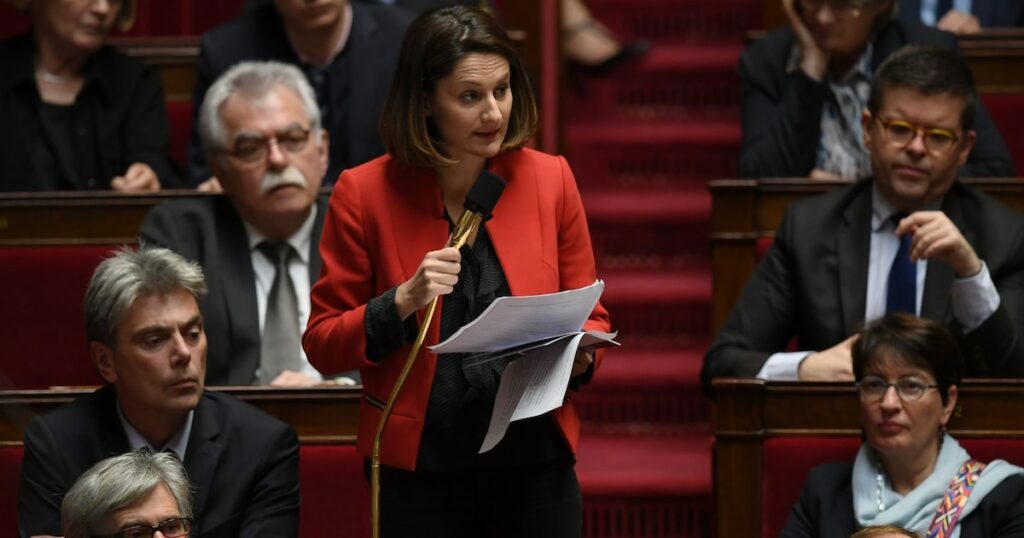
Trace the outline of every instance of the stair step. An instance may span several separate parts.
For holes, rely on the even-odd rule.
[[[711,277],[707,270],[680,270],[676,271],[610,271],[602,274],[607,286],[601,301],[610,311],[615,329],[619,331],[623,341],[642,349],[664,348],[677,349],[695,348],[699,342],[705,342],[710,331],[709,318],[711,302]]]
[[[634,496],[651,498],[666,497],[709,496],[711,492],[711,435],[679,437],[637,437],[618,435],[601,435],[591,434],[581,436],[576,469],[584,498],[610,498],[624,496]]]
[[[708,268],[711,198],[705,186],[676,189],[588,189],[582,194],[596,259],[601,271],[619,269],[657,269],[668,270],[690,268]]]
[[[686,42],[741,42],[747,30],[763,27],[762,0],[588,0],[587,4],[597,19],[607,26],[624,42],[640,39],[647,39],[657,43]]]
[[[574,122],[566,126],[566,151],[582,189],[590,191],[599,188],[641,188],[688,185],[703,185],[707,180],[737,177],[736,167],[740,140],[740,127],[738,122],[726,121],[674,122],[598,122],[588,123]]]
[[[590,383],[573,397],[584,423],[584,432],[614,432],[635,435],[682,435],[707,430],[710,408],[700,390],[699,376],[704,346],[697,349],[646,349],[626,346],[608,350],[601,367]]]
[[[598,538],[654,537],[665,538],[710,536],[712,487],[711,480],[710,436],[702,435],[683,437],[639,437],[585,434],[581,437],[576,469],[584,501],[584,536]]]
[[[697,119],[718,119],[738,121],[740,116],[740,95],[736,64],[742,48],[739,43],[724,45],[654,45],[646,56],[624,64],[609,72],[594,76],[579,70],[570,69],[568,76],[569,97],[566,101],[566,117],[569,122],[597,117],[622,120]]]

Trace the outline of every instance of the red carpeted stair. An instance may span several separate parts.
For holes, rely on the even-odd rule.
[[[708,404],[699,390],[699,370],[710,332],[711,277],[708,243],[710,204],[707,180],[735,177],[739,140],[739,91],[735,65],[747,30],[761,26],[760,0],[590,0],[588,4],[599,19],[625,39],[646,38],[654,43],[648,56],[597,78],[570,68],[566,94],[565,152],[578,178],[587,213],[600,273],[607,283],[604,299],[624,347],[609,351],[601,370],[577,398],[585,422],[577,469],[585,504],[584,535],[593,538],[650,537],[654,538],[711,536],[711,441]]]

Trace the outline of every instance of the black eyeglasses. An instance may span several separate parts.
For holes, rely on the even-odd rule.
[[[186,537],[191,530],[193,521],[189,518],[173,518],[165,521],[155,526],[148,526],[144,525],[128,527],[116,533],[102,536],[93,536],[93,538],[152,538],[158,529],[166,538],[173,538]]]
[[[930,384],[919,378],[911,376],[899,378],[895,383],[890,383],[886,380],[876,376],[865,376],[857,385],[862,403],[872,403],[882,400],[890,387],[895,387],[897,394],[903,402],[910,402],[919,400],[927,390],[939,387],[934,384]]]

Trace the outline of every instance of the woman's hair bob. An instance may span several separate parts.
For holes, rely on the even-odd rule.
[[[941,323],[904,313],[887,315],[865,326],[852,348],[853,373],[856,380],[861,381],[866,370],[871,366],[886,361],[895,360],[910,366],[931,372],[936,380],[943,404],[947,404],[949,387],[960,383],[964,366],[964,362],[958,342]]]
[[[396,68],[380,119],[380,135],[387,150],[395,159],[410,165],[437,169],[450,166],[455,163],[445,151],[443,142],[426,112],[439,80],[451,74],[462,59],[472,54],[497,54],[508,62],[513,103],[506,135],[501,147],[502,151],[522,147],[534,134],[538,120],[536,102],[524,67],[505,29],[487,12],[478,8],[458,5],[442,8],[420,15],[406,31]]]

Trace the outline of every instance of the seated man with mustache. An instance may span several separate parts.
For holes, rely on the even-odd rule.
[[[164,246],[203,266],[209,292],[201,306],[209,338],[207,382],[212,385],[261,385],[307,386],[323,382],[321,375],[307,362],[299,341],[309,313],[309,288],[320,272],[319,242],[326,207],[318,195],[328,162],[328,134],[321,126],[321,118],[315,95],[304,75],[294,66],[276,62],[243,62],[228,70],[208,89],[200,109],[199,128],[209,164],[223,186],[225,196],[172,200],[154,207],[141,225],[140,237],[142,244]]]

